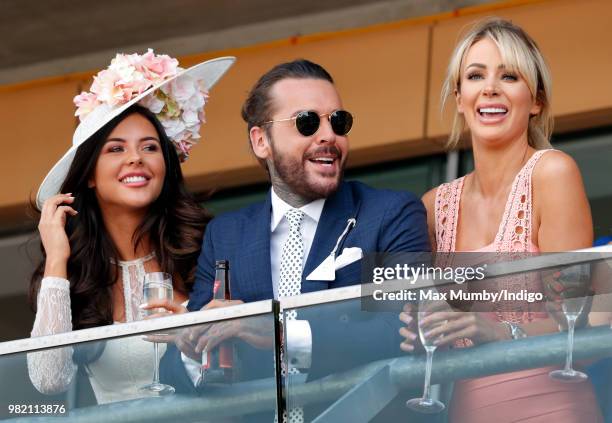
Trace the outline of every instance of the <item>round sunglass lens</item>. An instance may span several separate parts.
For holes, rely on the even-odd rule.
[[[333,112],[330,118],[331,125],[333,130],[336,135],[343,136],[348,134],[352,127],[353,122],[353,118],[350,112],[343,110],[338,110]]]
[[[297,130],[304,136],[310,136],[314,134],[319,128],[320,120],[318,114],[312,111],[307,111],[298,113],[295,121]]]

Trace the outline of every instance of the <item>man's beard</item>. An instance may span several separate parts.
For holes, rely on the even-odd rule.
[[[322,198],[327,198],[336,192],[342,180],[345,162],[340,151],[335,145],[319,147],[314,152],[305,154],[300,160],[284,157],[275,150],[271,141],[273,156],[273,169],[270,169],[270,174],[273,182],[282,183],[288,190],[304,199],[311,201]],[[316,180],[312,180],[305,168],[308,156],[313,154],[335,154],[339,163],[336,175],[332,177],[324,178],[324,182],[320,182],[321,177]]]

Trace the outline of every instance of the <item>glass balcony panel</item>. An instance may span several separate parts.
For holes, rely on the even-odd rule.
[[[437,262],[454,260],[453,268],[486,264],[485,278],[477,283],[453,280],[442,283],[419,280],[412,287],[425,291],[434,287],[437,292],[498,292],[505,286],[508,298],[492,301],[491,297],[458,299],[451,304],[458,317],[467,316],[468,312],[489,316],[501,313],[507,323],[517,323],[508,317],[526,313],[549,326],[522,339],[519,332],[510,340],[511,326],[507,325],[508,336],[498,341],[477,342],[469,345],[440,347],[435,351],[431,376],[432,396],[445,403],[446,409],[437,414],[418,413],[405,407],[406,399],[422,397],[425,372],[425,352],[419,340],[415,341],[415,352],[401,352],[398,313],[404,304],[412,302],[417,320],[418,300],[403,300],[400,306],[371,307],[373,292],[381,285],[355,286],[323,291],[282,299],[285,353],[282,370],[286,375],[284,397],[288,413],[304,413],[305,421],[328,422],[340,421],[381,422],[393,421],[440,422],[452,421],[448,410],[452,407],[452,383],[469,379],[480,380],[502,378],[513,372],[545,370],[540,379],[549,384],[558,384],[559,391],[568,391],[568,385],[548,378],[549,371],[563,368],[566,360],[568,332],[560,299],[567,303],[567,313],[582,298],[585,303],[575,331],[573,350],[573,367],[589,375],[579,392],[590,392],[588,407],[595,415],[609,406],[609,395],[612,390],[612,334],[610,328],[612,310],[612,249],[591,252],[573,252],[558,254],[490,255],[461,253],[446,257],[436,257]],[[545,317],[556,310],[558,315],[544,323]],[[557,299],[554,289],[563,295]],[[541,405],[549,400],[541,399]]]
[[[226,308],[103,327],[39,338],[33,338],[0,344],[0,420],[33,421],[49,421],[49,416],[63,416],[59,421],[88,421],[148,422],[205,421],[223,422],[246,421],[273,421],[278,405],[276,367],[278,327],[272,300]],[[174,393],[168,388],[161,392],[143,388],[153,382],[155,367],[154,341],[157,342],[160,361],[158,381],[174,388]]]

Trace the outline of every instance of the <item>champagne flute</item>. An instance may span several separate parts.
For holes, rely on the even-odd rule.
[[[568,331],[566,360],[564,369],[560,370],[556,370],[549,373],[551,379],[563,382],[574,383],[585,381],[588,377],[585,373],[576,370],[572,368],[575,322],[582,313],[586,303],[584,276],[588,271],[585,274],[585,266],[572,266],[572,268],[564,269],[560,274],[559,282],[563,284],[565,288],[561,294],[562,299],[561,308],[567,322]]]
[[[154,272],[145,274],[144,283],[144,301],[148,302],[152,300],[162,300],[166,299],[173,300],[173,288],[171,275],[163,272]],[[142,386],[139,390],[160,396],[174,394],[175,388],[169,385],[164,384],[159,382],[159,344],[153,341],[154,351],[154,373],[152,383]],[[143,310],[145,317],[153,314],[165,311],[163,308],[155,308],[157,309]]]
[[[443,311],[450,311],[450,308],[445,301],[424,298],[421,291],[421,300],[419,301],[418,322],[418,330],[420,339],[426,352],[426,364],[423,396],[420,398],[414,398],[407,401],[406,406],[415,411],[425,413],[437,413],[445,410],[445,405],[441,402],[431,397],[431,372],[432,368],[433,354],[437,347],[434,343],[436,339],[440,339],[443,335],[441,335],[436,338],[426,337],[425,333],[435,328],[447,324],[446,320],[427,325],[422,324],[422,319],[434,312]]]

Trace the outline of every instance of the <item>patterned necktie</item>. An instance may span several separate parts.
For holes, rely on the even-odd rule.
[[[290,209],[284,214],[289,224],[289,234],[287,239],[283,246],[280,267],[279,294],[279,298],[299,295],[301,291],[302,267],[304,252],[304,246],[302,236],[300,229],[305,213],[298,209]],[[301,407],[290,407],[288,403],[288,415],[283,416],[283,422],[294,423],[301,423],[304,421],[303,410]],[[295,320],[297,317],[297,310],[292,310],[287,313],[286,320]],[[288,371],[289,374],[295,374],[299,373],[298,369],[290,367]]]
[[[304,250],[303,240],[300,229],[305,213],[298,209],[291,209],[286,212],[285,216],[289,224],[289,234],[287,239],[283,246],[280,267],[279,294],[279,298],[292,296],[300,294],[301,289],[302,265]]]

